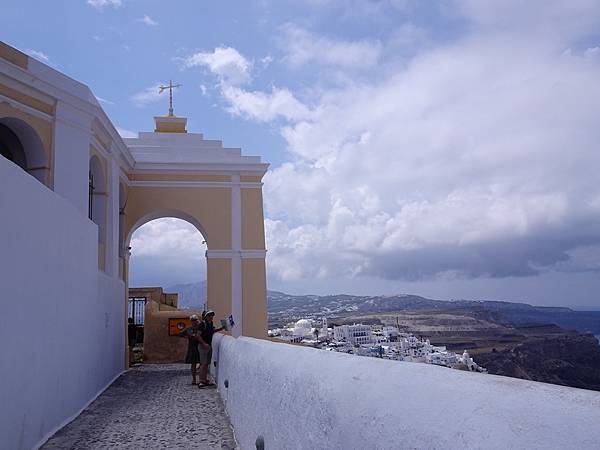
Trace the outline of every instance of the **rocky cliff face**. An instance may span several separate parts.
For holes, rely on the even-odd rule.
[[[582,334],[573,333],[554,336],[534,337],[510,349],[478,354],[476,358],[477,362],[488,369],[489,373],[587,389],[600,390],[600,346],[597,339],[592,334]]]

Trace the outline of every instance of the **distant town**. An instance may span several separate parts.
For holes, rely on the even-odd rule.
[[[286,342],[290,342],[329,351],[341,352],[361,356],[373,357],[401,361],[432,364],[456,369],[487,373],[487,370],[476,363],[466,350],[461,354],[448,351],[445,346],[433,346],[428,339],[420,339],[410,333],[402,332],[396,327],[384,325],[347,324],[339,326],[328,327],[327,318],[323,318],[320,323],[309,319],[302,319],[295,322],[291,322],[284,327],[268,330],[269,337]]]

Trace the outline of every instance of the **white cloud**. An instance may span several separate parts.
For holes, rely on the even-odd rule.
[[[115,8],[117,8],[121,6],[123,1],[119,0],[87,0],[87,4],[88,4],[98,9],[102,9],[106,6],[111,6]]]
[[[46,64],[50,64],[50,58],[44,53],[40,51],[32,50],[26,50],[26,53],[31,56]]]
[[[147,15],[145,15],[141,18],[136,19],[136,21],[144,24],[148,26],[157,26],[160,24]]]
[[[596,46],[597,47],[591,47],[586,49],[583,54],[584,54],[584,57],[589,58],[596,58],[600,57],[600,47]]]
[[[293,24],[289,24],[283,27],[284,35],[283,46],[286,53],[286,59],[293,68],[313,63],[349,69],[364,69],[375,65],[381,56],[382,46],[379,41],[368,40],[352,41],[332,39],[324,36],[313,34]]]
[[[202,66],[207,68],[223,82],[229,85],[237,85],[245,83],[250,80],[250,71],[252,64],[235,49],[231,47],[217,47],[212,53],[206,52],[200,52],[192,55],[185,59],[184,63],[186,67]]]
[[[250,80],[250,71],[253,64],[235,49],[230,47],[218,47],[212,52],[197,53],[185,59],[185,67],[206,66],[219,80],[219,85],[222,97],[228,103],[227,110],[233,114],[261,122],[266,122],[278,119],[293,120],[299,120],[309,115],[309,108],[294,96],[288,89],[273,87],[271,92],[253,91],[239,87]],[[260,64],[269,64],[272,58],[262,59]],[[206,95],[206,88],[203,84],[201,87],[203,95]]]
[[[289,120],[299,120],[309,115],[309,109],[297,99],[294,96],[288,89],[272,88],[271,93],[266,93],[259,91],[247,91],[234,86],[222,86],[222,95],[228,101],[230,105],[228,109],[231,113],[261,122],[266,122],[281,118]]]
[[[119,134],[122,138],[137,138],[139,134],[133,131],[129,130],[118,127],[116,127],[116,129]]]
[[[159,255],[163,255],[167,251],[174,252],[183,259],[192,259],[203,260],[205,257],[206,245],[203,236],[194,226],[187,222],[180,219],[172,218],[164,218],[151,221],[142,226],[134,232],[131,240],[132,254],[136,256]]]
[[[344,88],[323,93],[312,110],[285,116],[292,123],[281,131],[295,160],[272,170],[264,180],[270,272],[284,281],[317,277],[371,275],[395,279],[426,279],[430,277],[505,277],[534,275],[544,268],[580,267],[567,263],[576,254],[585,254],[585,267],[597,267],[600,238],[600,191],[597,180],[600,104],[600,62],[593,47],[564,54],[564,48],[576,47],[579,37],[600,17],[584,0],[566,7],[566,15],[583,29],[560,23],[560,36],[553,35],[554,21],[561,22],[560,2],[550,2],[546,7],[555,13],[543,12],[546,28],[531,27],[520,16],[522,8],[491,5],[492,11],[483,11],[479,2],[463,2],[469,33],[451,43],[420,51],[406,66],[380,60],[385,77],[374,77],[374,81],[349,83]],[[257,100],[272,97],[272,93],[253,92],[250,99],[236,98],[235,104],[262,105],[244,114],[251,119],[273,120],[279,117]],[[226,90],[223,95],[233,103]]]
[[[161,99],[161,94],[160,96],[159,89],[160,83],[156,83],[156,84],[152,86],[147,88],[140,92],[135,94],[131,97],[134,102],[138,107],[142,107],[155,102]]]
[[[162,218],[147,223],[135,231],[131,240],[130,281],[132,285],[163,285],[201,281],[206,279],[206,245],[200,232],[191,224],[183,220],[172,218]]]
[[[102,103],[109,105],[115,105],[115,102],[108,100],[98,96],[95,97]]]
[[[266,55],[268,56],[262,57],[260,61],[263,67],[268,67],[274,60],[274,58],[270,55]]]

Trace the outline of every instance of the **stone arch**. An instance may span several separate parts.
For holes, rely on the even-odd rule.
[[[0,152],[3,156],[19,166],[43,184],[49,186],[50,171],[48,154],[39,135],[34,128],[21,119],[10,117],[0,118]]]

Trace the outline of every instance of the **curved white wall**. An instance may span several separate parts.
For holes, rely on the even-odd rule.
[[[331,352],[253,339],[215,335],[214,343],[217,366],[218,387],[242,449],[254,449],[257,436],[263,435],[266,449],[418,449],[512,448],[535,449],[600,448],[600,392],[589,391],[504,377],[459,371],[425,364],[390,361]],[[229,388],[225,388],[224,380],[229,381]]]
[[[51,191],[11,162],[0,157],[0,431],[0,449],[31,449],[77,413],[123,370],[124,360],[125,287],[122,281],[98,271],[97,254],[97,227],[68,201]]]

